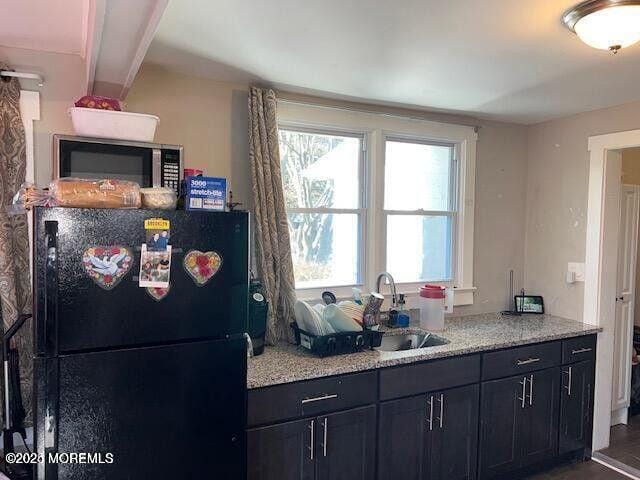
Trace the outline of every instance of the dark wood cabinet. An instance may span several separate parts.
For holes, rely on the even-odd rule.
[[[558,439],[558,415],[560,387],[559,377],[560,369],[556,367],[527,374],[528,390],[525,401],[525,408],[520,411],[522,418],[518,434],[521,440],[522,467],[540,463],[557,455]]]
[[[419,395],[413,397],[385,402],[380,405],[378,436],[378,480],[417,480],[425,478],[429,460],[431,456],[431,438],[428,434],[429,430],[428,420],[431,414],[430,395]]]
[[[593,420],[596,336],[592,335],[511,348],[484,353],[313,380],[258,389],[249,392],[249,429],[247,433],[248,480],[451,480],[462,480],[521,477],[561,459],[580,458],[590,451]]]
[[[476,478],[478,425],[479,386],[475,384],[436,393],[434,397],[434,415],[431,448],[431,458],[428,478],[432,480],[467,480]]]
[[[252,429],[247,432],[247,448],[248,462],[247,471],[249,480],[313,480],[315,476],[315,437],[317,433],[317,419],[304,419],[280,424]]]
[[[380,418],[378,434],[378,480],[394,479],[464,480],[475,478],[477,453],[478,405],[478,384],[383,403],[380,408]]]
[[[524,407],[527,383],[524,375],[486,382],[481,385],[480,425],[479,478],[491,478],[515,470],[519,465],[520,456],[518,448],[521,412]]]
[[[558,437],[559,368],[555,367],[518,376],[483,383],[481,398],[480,457],[480,478],[490,478],[506,474],[551,458],[557,453]]]
[[[571,452],[580,451],[590,446],[593,426],[593,409],[594,363],[588,360],[569,365],[563,366],[560,380],[562,387],[561,391],[560,414],[559,453],[564,454]]]
[[[376,407],[372,405],[347,411],[326,415],[317,419],[319,427],[317,441],[317,480],[369,480],[374,478],[375,472],[375,455]]]
[[[247,432],[248,480],[370,480],[374,478],[375,466],[375,441],[376,405],[364,407],[328,415],[252,429]]]

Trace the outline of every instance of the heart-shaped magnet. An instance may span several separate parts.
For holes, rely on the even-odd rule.
[[[169,286],[168,288],[156,287],[147,287],[146,290],[147,294],[152,298],[157,301],[161,301],[169,292]]]
[[[188,274],[192,277],[198,286],[204,285],[218,272],[222,265],[222,258],[216,251],[203,252],[196,250],[191,250],[184,256],[183,265]]]
[[[83,254],[82,261],[85,270],[89,277],[100,287],[106,290],[110,290],[114,288],[128,272],[132,265],[132,261],[133,257],[129,249],[119,246],[94,246],[86,249]]]

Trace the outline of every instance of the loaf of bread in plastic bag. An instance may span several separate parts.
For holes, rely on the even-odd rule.
[[[49,193],[52,205],[64,207],[91,208],[141,208],[141,196],[139,184],[132,182],[112,179],[92,180],[73,178],[61,178],[52,182],[49,187]]]

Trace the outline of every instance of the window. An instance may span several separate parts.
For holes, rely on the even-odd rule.
[[[285,199],[291,242],[296,288],[304,288],[349,285],[357,285],[361,283],[362,221],[361,179],[363,142],[362,135],[339,134],[308,130],[280,129],[279,138]]]
[[[392,273],[397,283],[427,282],[450,282],[453,278],[453,233],[455,229],[456,188],[455,145],[434,143],[388,137],[385,141],[384,209],[386,223],[386,270]]]
[[[365,291],[374,291],[378,272],[387,271],[393,275],[399,292],[407,293],[409,303],[421,284],[432,282],[455,287],[454,303],[460,305],[473,304],[473,230],[476,134],[473,128],[384,115],[279,101],[279,136],[283,179],[298,298],[318,300],[322,291],[330,289],[340,298],[350,297],[352,286],[358,286]]]

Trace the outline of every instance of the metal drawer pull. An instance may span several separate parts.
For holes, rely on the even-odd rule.
[[[444,402],[444,398],[443,394],[440,394],[440,400],[439,398],[440,406],[439,426],[442,430],[443,426],[443,418]]]
[[[429,424],[429,430],[432,431],[433,429],[433,413],[434,409],[433,402],[433,396],[430,396],[428,401],[427,399],[427,403],[429,406],[429,411],[430,411],[429,415],[429,419],[427,420]]]
[[[310,460],[314,460],[314,451],[315,437],[314,439],[315,434],[314,430],[315,424],[315,420],[311,420],[309,428],[310,428],[310,444],[309,448],[310,452]]]
[[[325,458],[327,455],[327,437],[328,423],[328,419],[326,416],[323,423],[323,454]]]
[[[592,350],[592,348],[583,348],[576,350],[572,350],[572,354],[574,355],[584,353],[591,352]]]
[[[538,358],[530,358],[526,360],[517,360],[517,365],[520,366],[535,363],[539,362],[542,359]]]
[[[301,401],[301,404],[313,403],[314,402],[338,398],[338,394],[327,394],[319,397],[307,398],[306,398]]]
[[[572,368],[573,367],[569,366],[566,372],[568,375],[568,383],[567,385],[563,387],[567,390],[567,395],[571,397],[572,389]],[[564,375],[565,371],[563,371]]]
[[[526,377],[523,377],[523,381],[519,382],[522,386],[522,396],[520,397],[516,397],[522,402],[521,404],[521,408],[525,408],[526,394],[526,387],[527,381]]]
[[[529,403],[530,406],[533,405],[533,384],[534,374],[530,375],[530,381],[529,379],[530,384]]]

